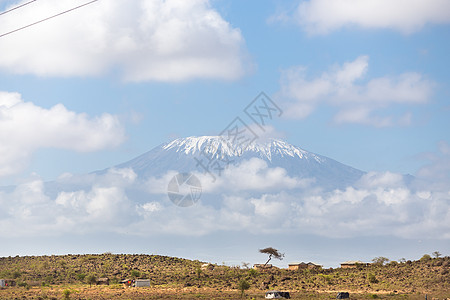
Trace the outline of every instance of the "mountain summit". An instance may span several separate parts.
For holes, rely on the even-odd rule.
[[[352,184],[362,176],[364,172],[338,162],[327,157],[312,153],[278,139],[259,139],[246,146],[242,146],[237,143],[231,143],[220,136],[202,136],[176,139],[170,142],[165,143],[138,157],[122,164],[116,166],[116,168],[132,168],[140,177],[161,176],[171,170],[179,172],[212,172],[214,165],[224,167],[231,165],[238,165],[246,160],[257,158],[266,162],[269,168],[282,168],[286,170],[289,176],[294,177],[314,179],[316,185],[327,189],[342,188]]]
[[[169,150],[173,149],[177,152],[182,152],[194,155],[201,153],[207,154],[214,158],[237,157],[247,154],[252,153],[256,156],[271,161],[273,156],[288,157],[297,157],[301,159],[313,159],[319,162],[321,161],[320,157],[278,139],[269,139],[262,142],[259,139],[247,146],[243,146],[242,144],[234,143],[219,136],[202,136],[200,137],[192,137],[177,139],[163,146],[164,150]]]

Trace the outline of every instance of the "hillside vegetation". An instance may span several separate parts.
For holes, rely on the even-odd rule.
[[[30,289],[30,287],[42,287],[66,285],[89,286],[89,277],[108,277],[112,287],[123,288],[117,284],[123,279],[136,278],[146,278],[151,280],[152,288],[193,289],[204,289],[221,292],[236,290],[240,281],[244,280],[248,282],[253,293],[260,294],[269,289],[287,290],[293,293],[324,293],[338,291],[347,291],[363,294],[387,295],[416,294],[432,294],[444,298],[450,297],[450,257],[438,258],[425,257],[417,261],[407,261],[402,263],[392,262],[388,264],[375,264],[348,269],[291,270],[274,268],[266,270],[258,270],[216,265],[213,270],[201,270],[203,262],[165,256],[151,255],[100,254],[96,255],[34,256],[0,258],[0,278],[15,279],[18,284],[17,289]]]

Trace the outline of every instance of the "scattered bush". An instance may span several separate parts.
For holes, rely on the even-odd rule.
[[[376,277],[373,273],[369,273],[367,276],[367,278],[370,284],[371,283],[378,283],[378,281]]]
[[[71,291],[69,289],[65,289],[63,292],[63,299],[70,299],[70,297]]]
[[[431,260],[431,256],[427,254],[426,254],[422,256],[423,257],[419,259],[421,260],[419,261],[424,262]]]
[[[238,288],[241,292],[241,297],[244,297],[245,293],[245,291],[249,289],[250,288],[250,284],[244,279],[242,279],[239,281]]]
[[[200,267],[197,267],[196,270],[196,274],[199,279],[201,276],[202,271]]]
[[[79,281],[83,281],[85,279],[86,275],[87,274],[80,273],[82,274],[77,274],[76,276]]]
[[[327,284],[331,284],[332,282],[331,283],[332,276],[330,275],[326,275],[320,274],[321,276]]]
[[[131,277],[136,278],[140,277],[141,273],[137,270],[132,270],[131,273]]]
[[[258,275],[258,271],[255,269],[252,268],[248,270],[248,275],[251,277],[256,277]]]
[[[390,266],[396,267],[394,266],[398,265],[398,262],[396,261],[392,261],[387,264]]]
[[[97,278],[94,274],[90,274],[87,278],[87,283],[91,286],[93,285],[91,284],[96,284],[97,280]]]
[[[15,271],[12,273],[12,277],[15,279],[19,278],[20,276],[21,278],[21,273],[19,271]]]

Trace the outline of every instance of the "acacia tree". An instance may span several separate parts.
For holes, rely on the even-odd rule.
[[[245,293],[245,290],[249,289],[250,285],[245,279],[241,279],[238,285],[238,288],[241,292],[241,298],[244,297]]]
[[[264,265],[265,266],[267,265],[272,258],[272,257],[277,259],[282,260],[284,256],[284,254],[279,252],[278,250],[272,247],[266,247],[268,248],[260,249],[259,248],[259,252],[264,254],[268,254],[269,256],[269,257],[267,261]]]
[[[87,282],[90,286],[90,287],[97,282],[97,278],[94,274],[90,274],[87,278]]]
[[[372,260],[373,264],[379,265],[382,266],[390,261],[388,258],[380,256],[381,257],[376,257],[373,259]]]
[[[441,255],[442,254],[438,251],[435,251],[432,253],[435,258],[439,258]]]

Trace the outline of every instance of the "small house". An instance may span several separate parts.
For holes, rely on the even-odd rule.
[[[309,269],[318,269],[322,268],[322,266],[311,262],[306,263],[304,262],[294,262],[296,263],[292,263],[288,264],[288,269],[291,270]]]
[[[307,268],[310,269],[321,269],[322,267],[322,265],[317,264],[310,262],[307,263]]]
[[[202,264],[201,269],[202,270],[210,270],[210,271],[214,270],[214,265],[210,263],[204,263],[206,264]]]
[[[292,262],[294,263],[289,263],[288,265],[288,269],[291,270],[296,270],[305,269],[307,268],[307,264],[303,262]]]
[[[0,279],[0,287],[5,287],[5,280],[4,279]]]
[[[98,278],[96,284],[97,285],[109,285],[109,278]]]
[[[358,266],[366,266],[370,264],[359,261],[347,261],[342,263],[341,264],[341,268],[356,268]]]
[[[150,287],[150,279],[136,279],[135,282],[135,287]]]

